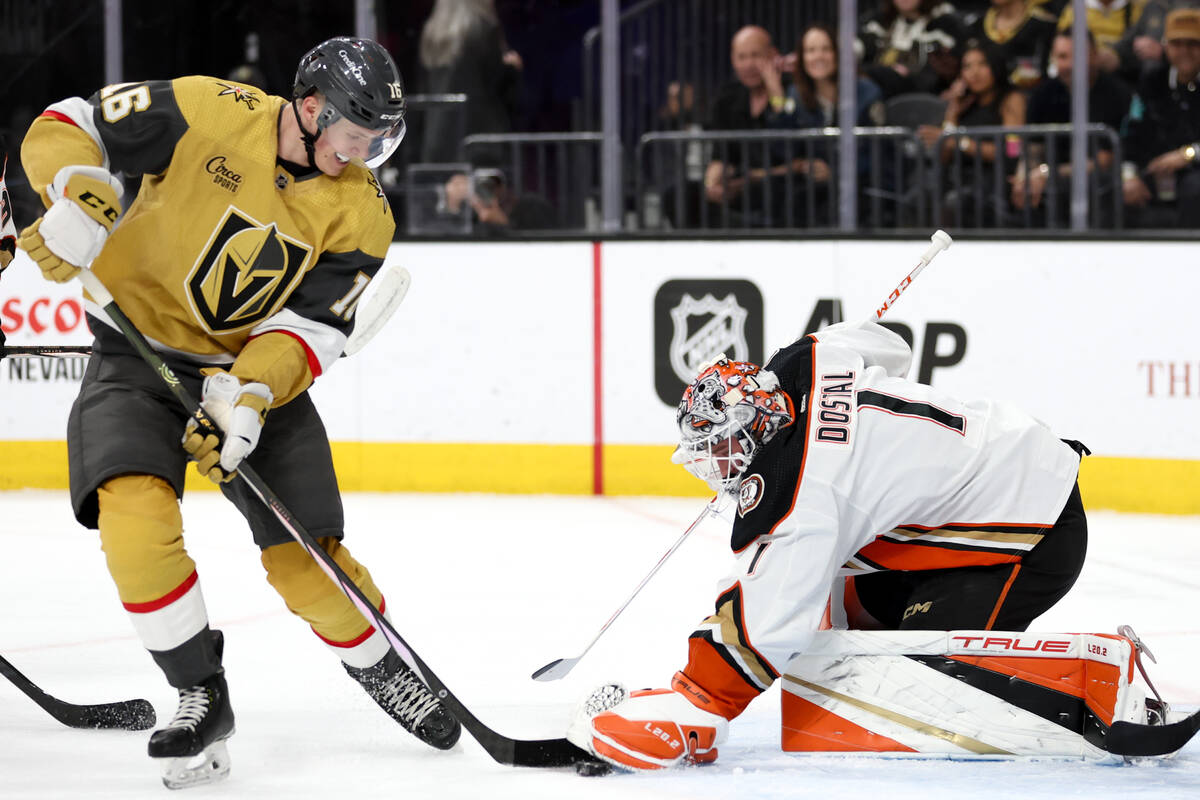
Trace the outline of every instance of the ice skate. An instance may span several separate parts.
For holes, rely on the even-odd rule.
[[[445,750],[451,748],[457,741],[461,732],[461,725],[441,704],[425,685],[394,651],[389,651],[384,658],[371,667],[362,669],[344,665],[348,673],[357,680],[376,703],[413,735],[434,748]]]
[[[168,725],[154,732],[149,740],[148,751],[151,758],[160,759],[163,773],[163,783],[170,789],[180,789],[214,782],[227,777],[231,765],[224,741],[234,733],[234,716],[229,702],[227,685],[222,669],[200,684],[179,690],[179,707],[174,717]]]

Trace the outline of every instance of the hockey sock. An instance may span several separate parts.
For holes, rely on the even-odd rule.
[[[184,547],[181,516],[174,489],[161,478],[145,475],[126,475],[108,480],[98,490],[100,540],[119,596],[141,640],[173,686],[189,686],[213,674],[220,666],[208,626],[207,616],[195,566]]]
[[[269,547],[262,551],[262,562],[267,572],[267,579],[281,596],[291,611],[309,623],[315,633],[348,665],[359,668],[370,667],[379,661],[388,650],[387,642],[374,626],[367,623],[357,609],[325,574],[309,554],[298,544],[293,542]],[[384,611],[382,595],[365,567],[358,563],[338,540],[326,536],[318,542],[376,607]]]

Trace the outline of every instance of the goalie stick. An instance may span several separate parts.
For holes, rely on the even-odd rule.
[[[59,722],[72,728],[93,729],[147,730],[156,723],[154,707],[145,699],[135,699],[108,703],[79,705],[65,702],[47,694],[5,659],[0,656],[0,673]]]
[[[700,515],[684,532],[639,584],[625,603],[613,614],[583,651],[577,657],[555,659],[532,673],[531,678],[538,681],[556,680],[566,676],[594,645],[658,570],[713,508],[719,498],[713,498]],[[944,230],[938,229],[931,237],[931,243],[923,253],[917,265],[888,296],[880,308],[874,312],[873,320],[881,319],[922,270],[943,250],[948,248],[953,240]]]
[[[1182,749],[1200,729],[1200,712],[1196,712],[1174,723],[1162,725],[1146,725],[1125,721],[1114,722],[1105,737],[1103,746],[1109,753],[1129,757],[1142,757],[1166,755]]]
[[[356,325],[343,350],[344,356],[353,356],[364,348],[382,329],[395,313],[407,293],[411,280],[409,272],[403,266],[387,270],[372,280],[380,283],[363,308],[356,312]],[[0,359],[7,357],[86,357],[92,355],[92,347],[88,345],[22,345],[0,346]]]
[[[630,596],[612,615],[582,652],[574,658],[559,658],[536,670],[531,676],[532,680],[543,681],[557,680],[567,675],[595,644],[667,560],[712,510],[718,498],[714,498],[702,511],[692,524],[684,531],[637,586]]]
[[[367,598],[326,551],[319,546],[311,535],[249,465],[243,460],[236,474],[267,507],[289,533],[309,554],[326,574],[342,591],[368,622],[380,630],[396,653],[419,675],[433,693],[494,760],[505,765],[537,767],[556,767],[600,761],[564,739],[518,740],[504,736],[489,728],[472,714],[404,641],[391,624]],[[100,280],[90,270],[82,269],[78,277],[93,298],[196,422],[203,433],[220,435],[220,430],[123,312]]]

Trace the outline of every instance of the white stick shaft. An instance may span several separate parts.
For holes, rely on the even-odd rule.
[[[709,513],[712,507],[711,501],[664,554],[637,586],[631,595],[611,616],[591,641],[579,655],[571,659],[560,659],[535,673],[535,679],[544,680],[554,680],[565,676],[575,664],[587,654],[620,615],[630,604],[643,588]],[[557,669],[548,669],[548,667],[557,667]]]
[[[926,249],[917,265],[891,292],[880,307],[874,313],[874,320],[881,319],[926,266],[943,250],[948,248],[953,240],[944,230],[939,229],[931,237],[931,243]]]

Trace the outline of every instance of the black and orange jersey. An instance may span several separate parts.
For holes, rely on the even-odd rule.
[[[52,105],[32,124],[21,153],[32,184],[46,201],[45,187],[63,165],[86,163],[142,179],[141,187],[92,267],[129,318],[162,351],[215,364],[231,363],[253,337],[270,332],[283,332],[301,343],[314,378],[339,358],[351,329],[358,297],[384,260],[395,226],[385,195],[369,170],[354,162],[336,179],[318,172],[296,175],[277,159],[280,114],[287,112],[287,101],[241,84],[198,75],[171,80],[120,84],[104,88],[89,99],[71,98]],[[94,305],[90,310],[100,320],[105,317]]]

